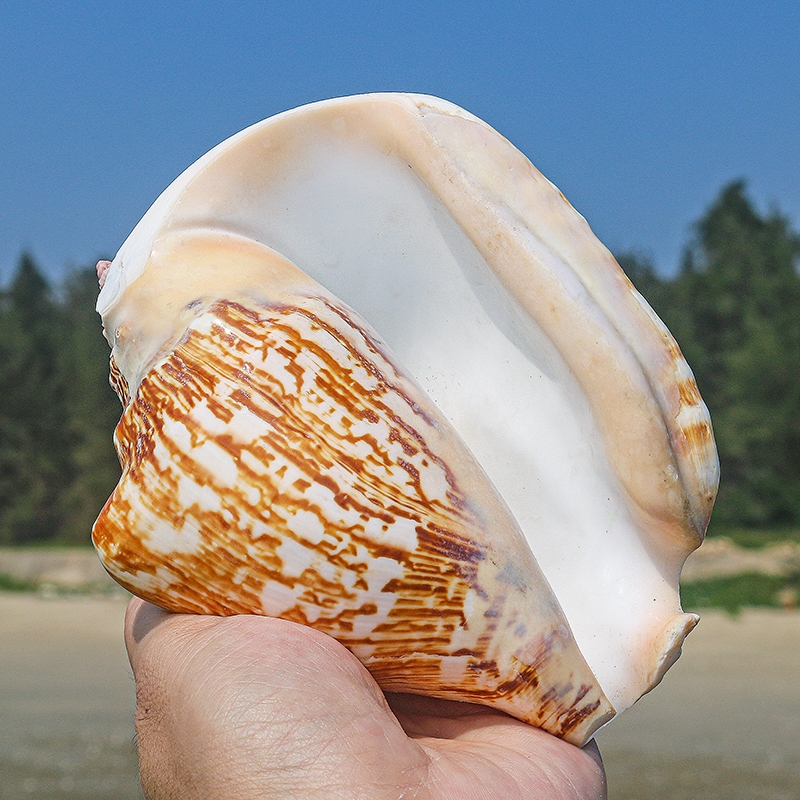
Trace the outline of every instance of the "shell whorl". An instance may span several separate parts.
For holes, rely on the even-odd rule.
[[[471,457],[439,413],[386,356],[380,343],[349,310],[327,298],[303,297],[294,304],[255,308],[227,301],[214,302],[191,323],[182,341],[147,373],[125,411],[116,434],[125,475],[94,527],[94,541],[117,580],[142,596],[173,610],[216,614],[263,613],[314,626],[336,637],[365,662],[384,688],[488,702],[573,741],[582,742],[613,713],[578,650],[557,603],[508,514]]]

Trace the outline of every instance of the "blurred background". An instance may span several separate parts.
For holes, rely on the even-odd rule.
[[[107,382],[108,350],[93,308],[97,290],[93,263],[114,253],[155,198],[186,166],[227,136],[274,113],[323,98],[372,91],[411,91],[442,96],[488,121],[524,152],[585,217],[676,337],[712,413],[723,479],[707,542],[687,564],[682,596],[687,609],[715,609],[687,642],[687,653],[659,689],[601,736],[613,798],[797,798],[800,781],[800,616],[795,609],[800,589],[800,100],[800,5],[784,2],[569,3],[475,2],[168,2],[130,4],[37,2],[0,9],[0,355],[0,776],[0,798],[136,798],[131,689],[119,629],[125,599],[105,578],[88,546],[91,525],[119,476],[111,435],[121,409]],[[735,689],[739,713],[725,727],[703,725]],[[744,681],[734,664],[746,664],[763,679]],[[772,731],[760,738],[747,731],[760,720]]]

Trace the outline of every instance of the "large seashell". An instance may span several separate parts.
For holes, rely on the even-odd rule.
[[[312,625],[340,639],[366,664],[383,688],[487,703],[578,744],[660,681],[698,617],[681,612],[677,587],[682,562],[702,539],[717,488],[717,463],[708,413],[673,338],[567,201],[519,152],[486,124],[447,102],[424,96],[383,94],[325,101],[268,119],[223,142],[182,174],[146,213],[108,268],[98,305],[112,349],[112,381],[126,406],[115,436],[124,474],[93,528],[94,542],[108,571],[130,591],[176,612],[270,614]]]

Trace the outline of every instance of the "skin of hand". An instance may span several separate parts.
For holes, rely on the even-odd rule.
[[[263,800],[270,798],[465,800],[601,800],[606,797],[605,777],[598,750],[593,743],[581,749],[497,711],[477,705],[399,694],[384,695],[363,665],[336,640],[310,628],[282,620],[255,616],[220,617],[171,614],[135,598],[128,607],[125,629],[126,644],[136,680],[136,725],[142,785],[147,800]]]

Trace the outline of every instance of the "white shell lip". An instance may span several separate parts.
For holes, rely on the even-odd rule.
[[[97,303],[110,339],[124,310],[123,297],[164,243],[202,228],[251,238],[282,253],[367,318],[406,364],[413,344],[383,330],[379,310],[363,311],[363,289],[339,277],[348,247],[321,266],[312,262],[318,251],[301,252],[296,239],[287,243],[264,214],[264,196],[282,197],[280,166],[270,172],[263,163],[302,164],[291,159],[312,141],[342,142],[407,167],[441,207],[457,227],[472,249],[468,258],[481,260],[500,288],[486,288],[487,274],[466,276],[507,338],[549,340],[555,352],[545,355],[541,375],[551,367],[573,392],[579,386],[590,402],[579,413],[594,419],[600,435],[587,446],[604,448],[609,466],[594,494],[617,493],[598,525],[638,530],[640,541],[629,566],[612,558],[599,579],[604,591],[618,591],[639,570],[649,570],[653,597],[652,628],[651,652],[636,669],[641,677],[608,693],[616,707],[624,708],[659,681],[697,617],[680,614],[676,585],[683,560],[701,542],[718,484],[718,464],[707,410],[696,391],[691,372],[667,330],[621,272],[611,256],[557,189],[502,137],[476,117],[448,102],[421,94],[372,94],[324,101],[288,111],[245,129],[208,152],[170,185],[133,230],[112,263]],[[537,513],[519,507],[527,502],[526,476],[514,477],[515,443],[498,442],[498,455],[487,453],[486,441],[473,432],[473,416],[488,411],[457,403],[455,427],[482,463],[493,480],[533,542],[534,554],[542,560],[529,526]],[[137,365],[118,362],[132,388],[172,334],[167,325],[141,346]],[[411,371],[451,418],[446,396],[454,387],[439,388],[433,367],[418,369],[412,364]],[[592,636],[561,601],[583,651],[593,651]],[[560,600],[560,584],[577,578],[563,567],[561,577],[549,577]],[[569,521],[578,527],[588,525],[588,511]],[[576,570],[585,569],[595,556],[585,554]],[[301,175],[287,192],[302,193]],[[516,415],[504,425],[527,424]],[[643,607],[645,591],[631,600]],[[587,488],[578,482],[574,489],[580,496]],[[602,668],[614,675],[614,663]],[[624,615],[624,602],[614,613]],[[572,486],[560,485],[567,496]],[[505,412],[502,404],[490,413]],[[274,182],[257,184],[266,176]]]

